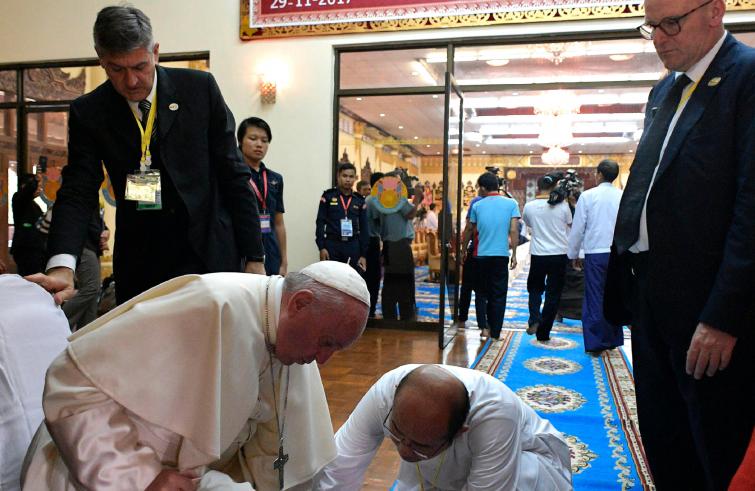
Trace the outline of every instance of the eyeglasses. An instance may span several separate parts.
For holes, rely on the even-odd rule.
[[[395,444],[401,443],[411,450],[415,455],[421,459],[426,460],[431,458],[438,454],[451,440],[444,440],[443,443],[435,448],[430,447],[413,442],[407,438],[397,435],[389,426],[388,422],[394,408],[392,408],[386,416],[383,422],[383,426],[391,440],[393,440]]]
[[[679,16],[666,17],[656,24],[648,22],[636,28],[645,40],[652,40],[655,34],[655,30],[659,28],[668,36],[675,36],[680,33],[681,29],[680,21],[694,12],[711,3],[714,0],[708,0],[708,1]]]

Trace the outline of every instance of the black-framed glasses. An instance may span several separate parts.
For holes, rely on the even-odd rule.
[[[676,36],[681,30],[681,26],[680,21],[701,8],[713,2],[713,0],[708,0],[702,4],[683,14],[678,16],[666,17],[656,24],[647,22],[637,28],[642,37],[647,40],[652,40],[654,37],[656,29],[660,28],[667,36]]]
[[[430,447],[416,443],[403,436],[397,435],[389,426],[388,422],[393,410],[393,406],[383,420],[383,426],[389,437],[396,444],[401,443],[411,450],[415,455],[421,459],[426,460],[436,456],[451,440],[444,440],[440,445],[435,448]]]

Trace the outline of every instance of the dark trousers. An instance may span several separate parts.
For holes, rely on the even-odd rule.
[[[532,255],[530,268],[527,283],[527,288],[529,295],[529,324],[539,323],[536,335],[538,340],[550,340],[550,332],[557,312],[564,281],[566,266],[569,258],[565,255],[556,255],[542,256]],[[542,294],[545,293],[545,300],[541,310]]]
[[[326,239],[325,246],[331,260],[347,263],[355,269],[360,275],[364,275],[364,271],[358,266],[358,260],[360,256],[360,245],[358,239],[355,238],[351,240],[345,241]]]
[[[265,259],[264,263],[265,271],[268,276],[273,275],[277,275],[280,273],[281,257],[280,249],[274,228],[273,231],[269,233],[263,233],[262,236],[263,245],[265,253]]]
[[[509,260],[509,256],[478,256],[477,261],[479,269],[479,282],[482,293],[487,300],[486,312],[487,316],[487,325],[490,329],[490,336],[498,340],[503,324],[507,297],[508,283],[508,276],[509,272],[508,268]]]
[[[459,302],[459,321],[466,321],[468,318],[468,313],[471,302],[471,297],[473,290],[475,293],[475,308],[478,327],[482,329],[487,327],[486,318],[487,300],[480,289],[479,282],[479,268],[477,258],[469,254],[464,263]]]
[[[372,318],[375,314],[380,287],[380,282],[382,274],[380,251],[380,237],[370,237],[366,258],[367,266],[365,278],[370,296],[370,309],[369,314]]]
[[[401,320],[411,320],[415,318],[415,287],[414,264],[410,238],[397,241],[384,241],[383,246],[384,275],[381,304],[384,319],[397,319],[396,306]]]
[[[605,318],[603,314],[603,302],[607,268],[610,253],[599,253],[595,254],[585,254],[584,263],[584,277],[585,289],[582,310],[582,322],[585,351],[596,351],[610,349],[624,344],[622,327],[611,324]]]
[[[695,490],[724,491],[742,459],[755,423],[755,389],[752,378],[755,373],[755,349],[753,336],[738,339],[729,366],[711,377],[696,380],[685,372],[687,350],[696,325],[687,326],[688,334],[679,339],[684,326],[679,326],[680,314],[670,311],[666,302],[660,301],[647,280],[647,254],[631,255],[634,285],[632,340],[633,368],[640,430],[644,447],[658,491]]]

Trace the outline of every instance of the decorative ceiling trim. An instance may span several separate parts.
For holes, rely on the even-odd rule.
[[[583,7],[572,7],[534,8],[530,10],[522,10],[435,17],[413,18],[379,21],[364,21],[296,26],[273,27],[260,29],[250,27],[250,0],[240,0],[240,38],[247,41],[268,38],[387,32],[457,27],[473,27],[508,24],[627,18],[642,17],[644,10],[641,1],[634,1],[619,5],[610,5]],[[727,11],[736,11],[755,10],[755,0],[726,0]]]

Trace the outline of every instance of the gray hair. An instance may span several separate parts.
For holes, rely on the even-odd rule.
[[[125,5],[121,6],[110,6],[103,9],[98,13],[93,30],[95,49],[99,55],[127,53],[136,49],[145,48],[151,51],[154,46],[154,41],[150,19],[140,10],[132,6]]]
[[[356,305],[360,305],[367,309],[366,305],[355,298],[343,292],[332,288],[317,281],[305,274],[298,272],[288,272],[284,279],[283,289],[284,293],[292,294],[304,289],[312,291],[315,297],[315,301],[313,306],[317,315],[333,312],[338,312],[344,321],[358,318],[361,314],[359,309],[353,309],[349,307],[352,302]]]

